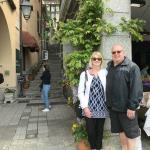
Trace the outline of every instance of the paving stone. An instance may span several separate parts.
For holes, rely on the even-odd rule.
[[[9,147],[11,143],[11,140],[1,140],[0,143],[0,150],[9,150]]]
[[[0,129],[0,141],[4,141],[2,140],[7,141],[8,141],[12,139],[15,134],[17,126],[1,126]]]
[[[47,116],[47,114],[42,112],[42,108],[38,110],[40,111],[38,112],[39,114],[39,118],[42,117],[40,118],[45,117]]]
[[[21,116],[21,120],[25,120],[23,119],[28,120],[29,118],[29,116]]]
[[[37,130],[37,123],[29,123],[28,126],[27,130]]]
[[[23,113],[23,117],[25,113],[25,115],[30,115],[31,111],[31,107],[27,106]]]
[[[47,120],[46,116],[41,116],[38,118],[38,122],[41,121],[47,121]]]
[[[14,140],[19,139],[25,139],[26,135],[26,127],[18,127],[16,131],[16,133],[14,137],[13,138]]]
[[[10,146],[9,150],[28,150],[23,146],[25,145],[12,145],[14,146]]]
[[[19,123],[18,124],[19,127],[27,127],[28,123],[28,119],[21,119]]]
[[[48,150],[67,150],[64,145],[60,144],[56,145],[51,145],[47,146],[42,144],[38,144],[38,150],[43,150],[41,149]]]
[[[30,116],[30,112],[32,111],[26,112],[24,112],[29,110],[27,109],[25,110],[24,111],[22,114],[21,118],[25,117],[29,117]]]
[[[48,127],[46,126],[39,126],[38,129],[38,133],[40,134],[44,133],[48,133]]]
[[[37,135],[40,140],[41,137],[41,139],[49,137],[49,136],[48,132],[44,133],[38,133],[38,135]]]
[[[37,133],[32,133],[34,134],[26,134],[26,139],[30,139],[37,138]]]
[[[39,120],[38,124],[38,128],[41,126],[47,126],[47,121],[40,122]]]
[[[29,121],[29,123],[37,123],[38,122],[38,118],[30,118]]]
[[[12,146],[19,145],[21,146],[22,144],[23,146],[25,141],[24,140],[16,139],[11,141],[13,142],[11,144]]]
[[[5,104],[1,105],[3,106],[0,110],[0,118],[4,118],[5,115],[5,119],[2,119],[4,120],[0,122],[0,126],[15,125],[17,125],[20,119],[21,115],[23,111],[26,106],[26,104],[22,104],[20,105],[16,103],[12,103],[14,104]]]

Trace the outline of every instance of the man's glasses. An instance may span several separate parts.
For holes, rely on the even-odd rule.
[[[120,54],[122,52],[120,51],[112,51],[113,56],[115,54]]]
[[[92,60],[94,61],[98,60],[96,61],[101,61],[102,59],[103,58],[99,58],[93,57]]]

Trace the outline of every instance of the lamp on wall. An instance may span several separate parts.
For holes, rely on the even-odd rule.
[[[145,0],[131,0],[131,6],[134,7],[142,7],[146,4]]]
[[[27,20],[30,18],[31,12],[32,10],[33,12],[33,7],[30,3],[29,1],[25,0],[20,4],[20,5],[23,15],[26,21]]]
[[[23,84],[24,80],[23,71],[23,46],[22,37],[23,39],[22,34],[22,13],[26,21],[27,20],[30,18],[31,12],[33,9],[33,7],[28,0],[19,0],[20,4],[20,76],[18,80],[20,84],[19,98],[20,97],[24,97],[23,90]]]

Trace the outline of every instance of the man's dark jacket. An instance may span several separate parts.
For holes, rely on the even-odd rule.
[[[136,109],[139,105],[139,103],[141,100],[143,96],[143,87],[141,79],[140,70],[138,66],[130,60],[129,59],[125,57],[124,61],[120,64],[116,66],[114,66],[112,61],[109,62],[107,68],[108,72],[106,86],[106,100],[108,107],[109,108],[115,111],[124,112],[128,111],[127,110],[127,109],[136,110]]]

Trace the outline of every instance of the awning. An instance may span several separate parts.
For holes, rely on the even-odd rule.
[[[31,52],[39,52],[39,47],[36,40],[30,33],[26,31],[22,31],[22,37],[23,47],[25,48],[29,48]]]

